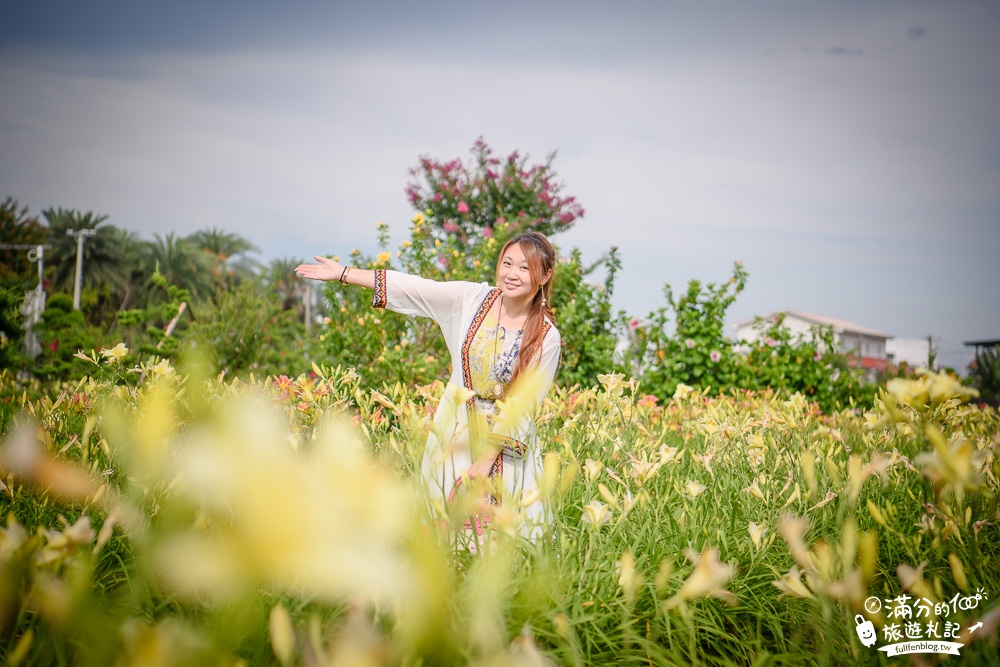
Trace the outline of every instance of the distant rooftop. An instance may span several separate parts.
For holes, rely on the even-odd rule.
[[[769,313],[761,318],[767,320],[775,315],[781,313],[820,325],[832,327],[835,333],[855,333],[873,337],[889,339],[892,335],[842,319],[809,313],[803,311],[791,309],[786,309]],[[755,318],[747,318],[734,323],[737,328],[753,323]]]
[[[1000,346],[1000,339],[985,339],[987,340],[969,341],[964,341],[964,346],[975,347],[989,347]]]

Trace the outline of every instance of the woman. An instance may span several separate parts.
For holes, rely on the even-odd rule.
[[[549,304],[555,260],[555,248],[542,234],[531,232],[516,236],[503,246],[496,272],[496,286],[459,281],[439,282],[390,270],[365,270],[341,265],[332,259],[315,257],[319,264],[302,264],[295,270],[303,277],[363,286],[374,290],[374,307],[432,318],[443,331],[452,361],[452,374],[437,411],[423,458],[422,471],[432,496],[442,501],[449,497],[459,477],[490,479],[488,501],[495,505],[505,498],[527,502],[525,533],[534,535],[543,520],[543,505],[536,491],[542,467],[531,409],[514,420],[497,418],[497,399],[510,400],[509,386],[520,377],[535,376],[523,385],[528,407],[540,404],[551,387],[560,357],[560,339]]]

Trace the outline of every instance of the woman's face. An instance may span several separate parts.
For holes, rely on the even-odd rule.
[[[500,259],[497,272],[498,286],[505,297],[512,299],[526,299],[533,296],[537,288],[533,285],[527,260],[519,244],[512,244]]]

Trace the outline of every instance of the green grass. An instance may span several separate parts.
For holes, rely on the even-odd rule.
[[[494,549],[478,555],[442,551],[438,534],[418,526],[379,532],[380,521],[412,506],[380,507],[378,498],[362,497],[366,488],[413,489],[425,438],[428,400],[400,386],[381,388],[398,408],[390,411],[335,370],[318,379],[299,378],[291,389],[268,382],[169,384],[169,400],[155,408],[151,386],[128,388],[109,381],[23,401],[27,415],[36,421],[44,458],[86,471],[102,498],[55,501],[51,493],[5,472],[0,511],[25,526],[29,539],[17,545],[9,530],[0,551],[0,657],[29,665],[112,664],[169,646],[172,664],[276,664],[267,618],[277,603],[289,610],[296,631],[297,661],[324,664],[351,650],[385,664],[540,664],[537,659],[567,665],[843,665],[887,663],[884,653],[860,645],[853,624],[866,596],[894,597],[900,593],[899,565],[921,566],[925,585],[943,598],[983,587],[991,599],[978,609],[955,616],[966,626],[995,607],[1000,593],[1000,512],[996,452],[1000,422],[996,411],[940,401],[917,409],[878,404],[871,414],[822,414],[811,405],[763,394],[678,398],[663,407],[638,406],[628,391],[616,396],[600,389],[554,395],[540,419],[540,439],[559,459],[550,527],[534,544],[497,536]],[[305,571],[298,582],[282,578],[283,561],[270,560],[274,574],[258,571],[258,558],[295,558],[295,549],[270,555],[250,549],[223,554],[241,575],[231,587],[210,580],[194,593],[182,591],[157,568],[163,546],[178,536],[211,537],[215,557],[230,539],[245,545],[242,524],[256,520],[236,496],[217,503],[206,488],[185,486],[184,463],[199,447],[251,472],[257,450],[249,443],[217,444],[236,433],[220,415],[230,396],[263,391],[283,420],[276,432],[299,435],[275,444],[274,477],[257,483],[249,498],[263,498],[280,517],[285,506],[323,464],[309,458],[322,449],[325,415],[359,415],[370,457],[313,506],[288,505],[317,518],[302,525],[325,531],[329,512],[372,511],[370,522],[342,539],[346,555],[368,543],[371,559],[386,558],[385,577],[401,575],[398,596],[378,593],[378,582],[349,581],[351,593],[333,594]],[[86,513],[98,531],[116,503],[135,512],[95,554],[92,541],[40,561],[67,524]],[[698,570],[691,558],[715,549],[720,567],[733,566],[732,575],[681,601],[678,596]],[[779,531],[785,516],[804,517],[809,527],[801,539],[812,556],[799,557]],[[984,636],[962,648],[961,664],[997,664],[996,650]],[[784,595],[775,584],[795,566],[805,574],[810,596]],[[582,520],[592,500],[610,505],[611,519],[598,527]],[[635,565],[634,595],[628,596],[618,577],[623,554],[630,554]],[[640,462],[659,462],[662,448],[676,448],[680,454],[640,481]],[[951,439],[935,458],[924,425],[933,424]],[[0,405],[14,405],[25,392],[5,376]],[[766,526],[759,549],[746,528],[752,522]],[[598,476],[589,480],[583,465],[588,458],[604,464]],[[972,458],[964,463],[956,448],[964,437],[971,445]],[[143,432],[142,423],[162,423],[162,433]],[[335,544],[330,567],[346,561]],[[698,496],[688,493],[689,481],[706,487]],[[151,445],[164,455],[142,459]],[[765,499],[748,493],[755,480]],[[16,418],[3,407],[7,425]]]

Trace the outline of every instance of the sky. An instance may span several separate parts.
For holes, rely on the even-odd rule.
[[[240,234],[258,246],[261,260],[375,250],[376,222],[389,223],[394,243],[404,240],[413,212],[403,192],[421,154],[440,159],[464,158],[480,135],[501,156],[517,150],[542,163],[550,153],[564,193],[576,196],[587,212],[574,228],[552,239],[564,251],[578,246],[589,261],[617,245],[623,264],[615,289],[614,306],[641,318],[664,304],[663,285],[682,290],[690,280],[725,282],[739,259],[751,277],[726,317],[729,322],[788,308],[844,319],[902,338],[935,337],[942,363],[962,369],[972,356],[962,341],[1000,337],[1000,127],[1000,5],[992,0],[960,2],[885,1],[527,2],[207,2],[62,1],[0,4],[0,196],[12,196],[36,214],[50,206],[92,211],[143,237],[216,228]]]

